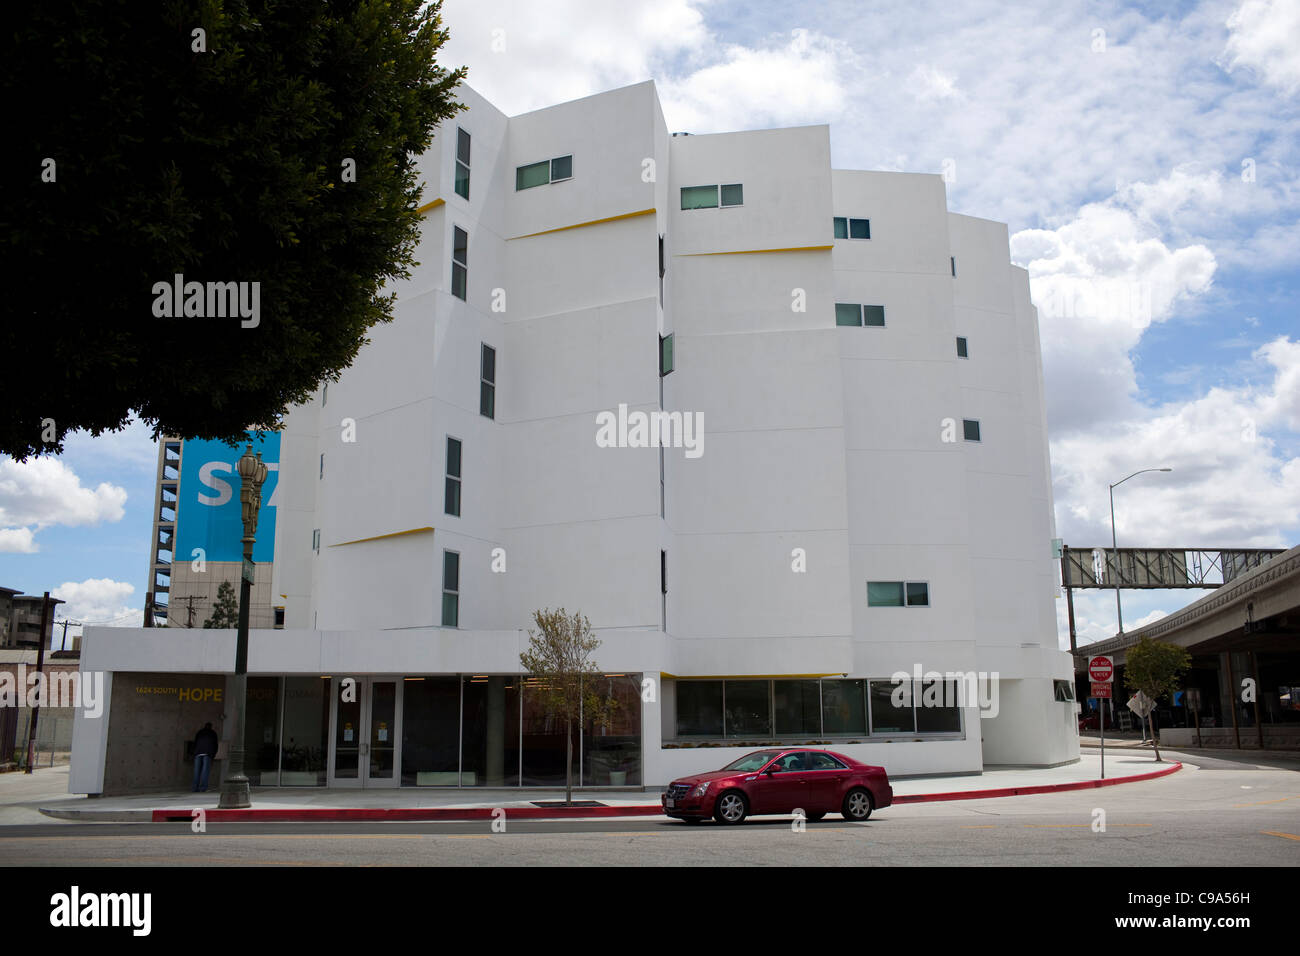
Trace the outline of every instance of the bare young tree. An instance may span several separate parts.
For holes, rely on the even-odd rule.
[[[572,769],[573,761],[572,732],[575,721],[580,727],[584,720],[607,724],[618,704],[612,697],[601,697],[596,691],[602,675],[592,655],[600,643],[592,631],[589,620],[579,612],[569,615],[561,608],[554,611],[547,609],[535,611],[533,617],[536,629],[529,628],[530,645],[520,656],[521,667],[539,680],[528,690],[541,694],[543,709],[548,716],[562,719],[565,725],[566,747],[566,804],[572,802]]]

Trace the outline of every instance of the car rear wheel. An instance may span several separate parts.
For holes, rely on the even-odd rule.
[[[873,803],[870,793],[864,788],[855,788],[846,795],[842,808],[842,816],[847,820],[854,822],[861,822],[867,820],[872,813]]]
[[[715,806],[714,817],[720,823],[726,825],[733,825],[741,823],[745,818],[748,812],[747,801],[743,794],[738,791],[728,791],[719,796]]]

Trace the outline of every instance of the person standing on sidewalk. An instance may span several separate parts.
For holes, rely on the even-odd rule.
[[[207,792],[212,762],[218,750],[219,742],[218,737],[212,726],[212,722],[207,722],[204,726],[196,735],[193,746],[194,758],[194,771],[192,792]]]

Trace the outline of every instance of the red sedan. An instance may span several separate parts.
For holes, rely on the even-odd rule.
[[[711,816],[721,824],[738,824],[751,815],[789,814],[801,808],[807,820],[816,821],[835,811],[849,821],[866,821],[874,810],[890,806],[893,792],[883,767],[866,765],[844,755],[830,751],[796,748],[755,751],[716,771],[678,778],[667,787],[661,799],[665,815],[693,824]]]

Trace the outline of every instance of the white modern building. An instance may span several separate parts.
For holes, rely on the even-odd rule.
[[[463,86],[466,110],[443,126],[419,166],[425,181],[420,267],[396,289],[395,321],[374,329],[352,368],[288,417],[281,444],[273,590],[285,608],[285,629],[252,631],[249,753],[265,784],[529,786],[563,779],[563,738],[541,713],[518,661],[535,608],[582,610],[603,642],[595,656],[621,704],[613,727],[585,727],[580,745],[584,783],[658,786],[774,741],[820,742],[901,775],[1068,763],[1079,755],[1070,656],[1057,648],[1052,504],[1037,322],[1025,271],[1010,266],[1006,225],[948,212],[941,176],[832,169],[828,126],[703,135],[670,134],[650,81],[510,118]],[[233,661],[234,633],[87,629],[82,666],[114,672],[108,723],[80,723],[71,789],[92,793],[138,785],[115,771],[115,742],[175,713],[191,737],[200,714],[179,699],[186,687],[221,689]],[[937,705],[930,674],[992,677],[993,702]],[[637,418],[669,411],[671,447],[651,445]],[[925,685],[898,707],[898,672],[919,673]],[[341,692],[346,677],[357,680],[356,701]]]

